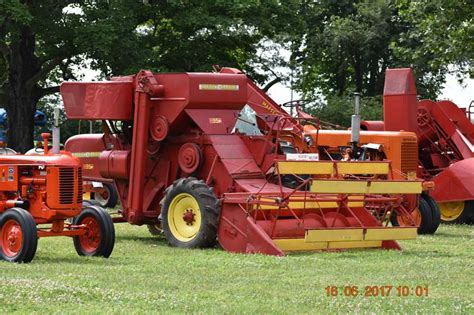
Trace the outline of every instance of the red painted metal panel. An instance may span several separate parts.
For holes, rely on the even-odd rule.
[[[111,81],[103,82],[65,82],[61,85],[60,92],[63,100],[66,113],[69,119],[107,120],[132,120],[132,114],[133,85],[131,82]]]
[[[412,71],[410,68],[402,68],[398,69],[387,69],[385,76],[384,95],[383,99],[384,105],[384,114],[385,130],[392,131],[400,131],[400,130],[416,132],[418,127],[417,122],[417,102],[416,89]]]
[[[101,175],[106,178],[111,178],[128,179],[130,174],[129,167],[130,169],[130,151],[122,150],[112,150],[110,151],[103,151],[99,158],[99,170]]]
[[[262,171],[258,166],[242,139],[237,135],[223,135],[221,136],[209,136],[214,148],[219,156],[222,163],[228,172],[228,173],[233,175],[240,174],[255,174],[262,175]]]
[[[362,121],[361,124],[361,130],[380,131],[384,131],[385,129],[384,122],[382,121]]]
[[[437,201],[443,202],[467,200],[474,200],[474,158],[470,158],[455,163],[451,165],[434,177],[433,180],[435,183],[435,189],[431,195]]]
[[[445,101],[440,101],[436,103],[439,108],[449,116],[453,124],[455,124],[462,134],[464,134],[469,140],[469,141],[474,143],[474,126],[469,120],[467,116],[464,108],[460,108],[454,103],[450,101],[444,100]]]
[[[235,125],[238,113],[239,112],[234,110],[216,109],[187,109],[185,111],[203,131],[207,134],[227,134],[231,132]]]
[[[280,190],[280,186],[272,183],[269,183],[266,179],[262,178],[262,179],[255,178],[253,179],[238,179],[234,182],[244,191],[255,193],[278,193]],[[281,187],[282,191],[286,193],[292,192],[292,189],[284,187]]]
[[[247,88],[246,87],[246,76],[242,74],[193,73],[169,73],[155,75],[156,81],[164,86],[163,96],[152,98],[156,105],[154,110],[156,114],[166,117],[172,129],[180,127],[185,121],[180,118],[185,114],[185,110],[193,109],[232,110],[237,115],[246,103]],[[180,126],[174,126],[176,121]],[[197,113],[193,112],[195,117]]]
[[[81,160],[83,167],[83,178],[88,179],[101,179],[102,177],[100,174],[98,164],[98,158],[101,152],[106,149],[104,139],[104,134],[82,134],[80,135],[76,135],[68,139],[65,144],[65,150],[70,152]]]

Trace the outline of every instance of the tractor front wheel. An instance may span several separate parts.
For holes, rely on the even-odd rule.
[[[211,247],[216,244],[217,236],[217,229],[219,217],[219,202],[212,189],[201,180],[191,177],[176,180],[167,190],[165,194],[162,210],[162,227],[165,236],[170,245],[183,248],[202,248]]]
[[[19,208],[11,208],[2,215],[0,221],[0,257],[4,260],[11,262],[26,263],[30,262],[35,255],[38,241],[36,224],[31,214],[26,210]]]
[[[469,200],[467,201],[441,202],[439,204],[441,215],[441,221],[445,223],[456,224],[469,224],[473,222],[474,214],[474,200]]]
[[[73,237],[74,245],[77,252],[80,256],[99,256],[107,258],[111,255],[115,241],[115,231],[112,219],[108,213],[101,207],[89,205],[84,207],[80,214],[74,218],[73,223],[75,225],[82,225],[85,230],[85,234]]]
[[[437,230],[440,224],[441,220],[440,208],[436,202],[430,195],[424,193],[420,196],[427,202],[431,210],[432,217],[432,221],[431,225],[428,229],[427,235],[428,234],[434,234]]]

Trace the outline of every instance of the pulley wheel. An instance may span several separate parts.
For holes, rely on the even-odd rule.
[[[427,109],[423,108],[418,108],[417,115],[417,122],[420,127],[422,127],[426,126],[430,123],[431,119],[430,114]]]
[[[202,163],[203,159],[202,152],[200,148],[197,144],[193,143],[187,143],[183,144],[179,150],[178,158],[178,162],[181,169],[186,173],[191,174],[198,170]]]
[[[162,116],[155,116],[152,121],[151,123],[150,130],[150,134],[153,140],[158,141],[162,141],[165,139],[168,134],[169,130],[169,126],[168,122],[166,118]]]

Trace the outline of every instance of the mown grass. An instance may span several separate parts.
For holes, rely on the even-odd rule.
[[[218,249],[206,250],[186,250],[168,247],[162,238],[150,236],[146,228],[121,224],[116,225],[117,239],[115,250],[109,259],[77,257],[70,238],[46,238],[40,240],[37,255],[31,264],[20,265],[0,262],[0,313],[156,313],[355,313],[474,313],[474,278],[472,273],[474,265],[474,229],[469,226],[441,226],[436,236],[421,236],[418,240],[401,242],[404,251],[389,251],[373,250],[299,254],[279,258],[259,255],[246,255],[230,254]],[[428,286],[428,297],[398,297],[394,288],[390,296],[382,297],[347,296],[328,297],[325,288],[330,285],[338,286],[355,285],[363,292],[365,286],[384,285]]]

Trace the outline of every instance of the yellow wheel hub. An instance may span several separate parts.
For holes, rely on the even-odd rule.
[[[181,193],[174,197],[169,206],[167,218],[170,230],[175,238],[182,242],[189,242],[196,236],[200,229],[201,223],[201,211],[197,200],[191,195],[187,193]]]
[[[440,209],[441,215],[441,219],[444,221],[452,221],[457,219],[462,213],[464,211],[465,203],[464,201],[456,201],[454,202],[443,202],[438,204]]]

